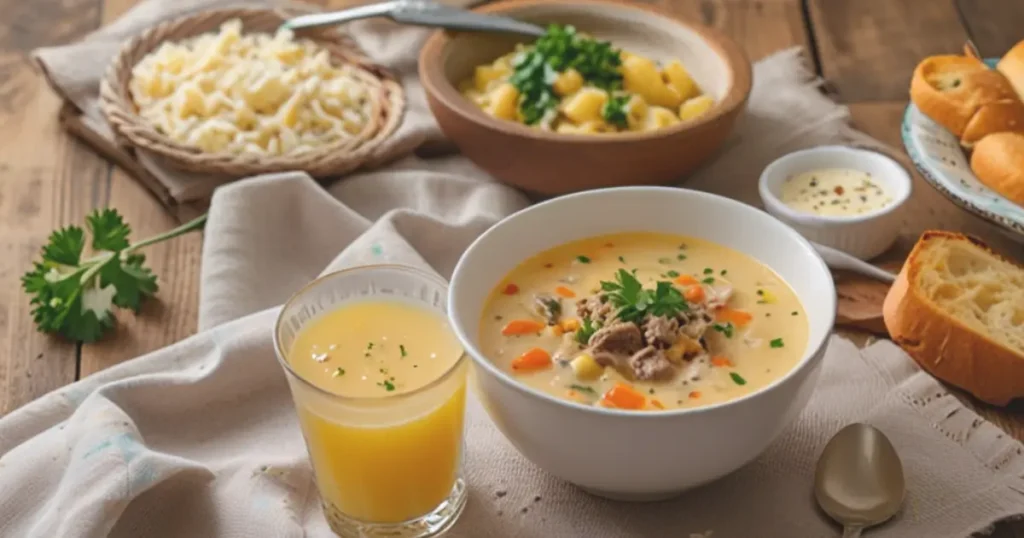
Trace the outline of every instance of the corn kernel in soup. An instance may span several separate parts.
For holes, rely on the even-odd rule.
[[[562,245],[530,258],[511,271],[492,292],[485,307],[479,339],[486,357],[519,381],[551,395],[587,405],[634,410],[657,410],[696,407],[732,400],[763,388],[792,370],[803,356],[809,338],[803,307],[792,289],[771,269],[743,253],[697,238],[655,233],[624,233],[591,238]]]

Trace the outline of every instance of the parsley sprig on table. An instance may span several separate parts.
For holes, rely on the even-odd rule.
[[[645,289],[634,274],[624,269],[618,269],[615,282],[601,281],[601,289],[607,293],[607,297],[611,304],[617,308],[616,317],[623,321],[639,323],[647,313],[656,316],[671,317],[688,310],[688,305],[679,290],[673,286],[671,282],[661,281],[656,282],[655,289]]]
[[[622,76],[618,69],[622,62],[620,51],[612,47],[610,43],[579,35],[572,25],[550,25],[544,35],[540,37],[531,49],[517,56],[513,61],[514,71],[509,81],[520,92],[519,109],[525,123],[531,125],[540,121],[560,102],[552,87],[560,72],[574,68],[590,85],[610,91],[621,89]]]
[[[112,313],[114,306],[138,312],[144,299],[158,291],[157,278],[145,264],[145,255],[136,252],[142,248],[201,228],[207,219],[205,215],[172,230],[135,244],[129,244],[130,227],[115,209],[102,209],[87,216],[85,229],[72,225],[53,231],[41,252],[41,261],[34,263],[33,269],[22,276],[22,287],[31,296],[32,314],[39,330],[46,333],[58,333],[73,341],[90,342],[98,340],[114,323]],[[87,245],[96,255],[83,259]],[[92,238],[87,241],[86,230]]]

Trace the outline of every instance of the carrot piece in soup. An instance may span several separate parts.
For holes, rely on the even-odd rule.
[[[716,321],[732,323],[734,326],[741,327],[746,325],[751,321],[753,316],[749,313],[745,311],[726,307],[722,307],[715,312]]]
[[[502,335],[507,336],[531,334],[539,332],[546,326],[542,323],[534,320],[526,319],[511,320],[502,330]]]
[[[510,283],[504,288],[503,293],[506,295],[513,295],[518,293],[519,289],[517,285],[512,283]]]
[[[661,410],[665,409],[664,405],[658,400],[656,399],[652,399],[651,402],[651,406],[657,409]]]
[[[703,302],[706,295],[704,290],[702,286],[698,285],[692,285],[684,291],[684,296],[686,300],[692,303],[696,303]]]
[[[701,393],[698,391],[693,391],[688,394],[689,398],[694,399],[698,399],[701,397]]]
[[[550,354],[546,351],[540,348],[532,348],[513,360],[511,364],[513,370],[522,371],[533,371],[542,369],[552,366],[552,360]]]
[[[678,284],[687,286],[696,285],[700,282],[694,277],[690,275],[681,275],[676,277],[674,281]]]
[[[713,366],[722,367],[731,367],[734,365],[731,360],[725,357],[721,356],[712,357],[711,362]]]
[[[570,289],[564,286],[559,286],[555,288],[555,293],[562,297],[567,298],[573,298],[577,295]]]
[[[642,394],[627,384],[619,382],[614,385],[615,386],[604,394],[603,398],[612,404],[617,408],[634,410],[643,408],[646,403],[646,397]]]

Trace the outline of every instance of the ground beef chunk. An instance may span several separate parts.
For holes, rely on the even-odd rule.
[[[639,328],[634,323],[620,322],[616,322],[597,330],[590,338],[589,345],[595,358],[599,355],[609,354],[622,355],[627,357],[644,347],[642,335]]]
[[[544,294],[539,294],[535,296],[535,305],[538,313],[542,315],[549,325],[557,325],[562,312],[562,306],[560,300],[550,295]]]
[[[700,339],[710,327],[713,321],[711,314],[704,308],[690,309],[690,311],[680,314],[678,318],[679,322],[679,330],[687,336],[693,339]]]
[[[594,322],[605,324],[609,321],[614,312],[612,305],[604,300],[604,295],[598,294],[577,301],[577,315],[582,319],[590,319]]]
[[[665,380],[671,378],[675,373],[675,369],[665,355],[663,350],[658,349],[652,346],[648,346],[633,354],[629,359],[628,363],[636,379],[645,381],[660,380]]]
[[[677,340],[679,324],[677,319],[660,316],[648,316],[645,320],[643,326],[643,332],[645,340],[647,344],[658,348],[667,348],[673,345]]]

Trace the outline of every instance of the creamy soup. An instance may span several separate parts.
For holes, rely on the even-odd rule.
[[[481,321],[480,346],[488,358],[521,382],[555,396],[586,404],[634,410],[653,410],[695,407],[731,400],[760,389],[790,371],[803,356],[808,340],[808,326],[803,308],[792,289],[769,268],[743,253],[696,238],[654,233],[628,233],[602,236],[565,244],[528,259],[508,274],[490,295]]]
[[[859,170],[840,168],[807,171],[786,179],[783,184],[780,198],[783,203],[792,208],[802,212],[825,216],[854,216],[875,211],[891,204],[893,200],[890,194],[867,173]]]

